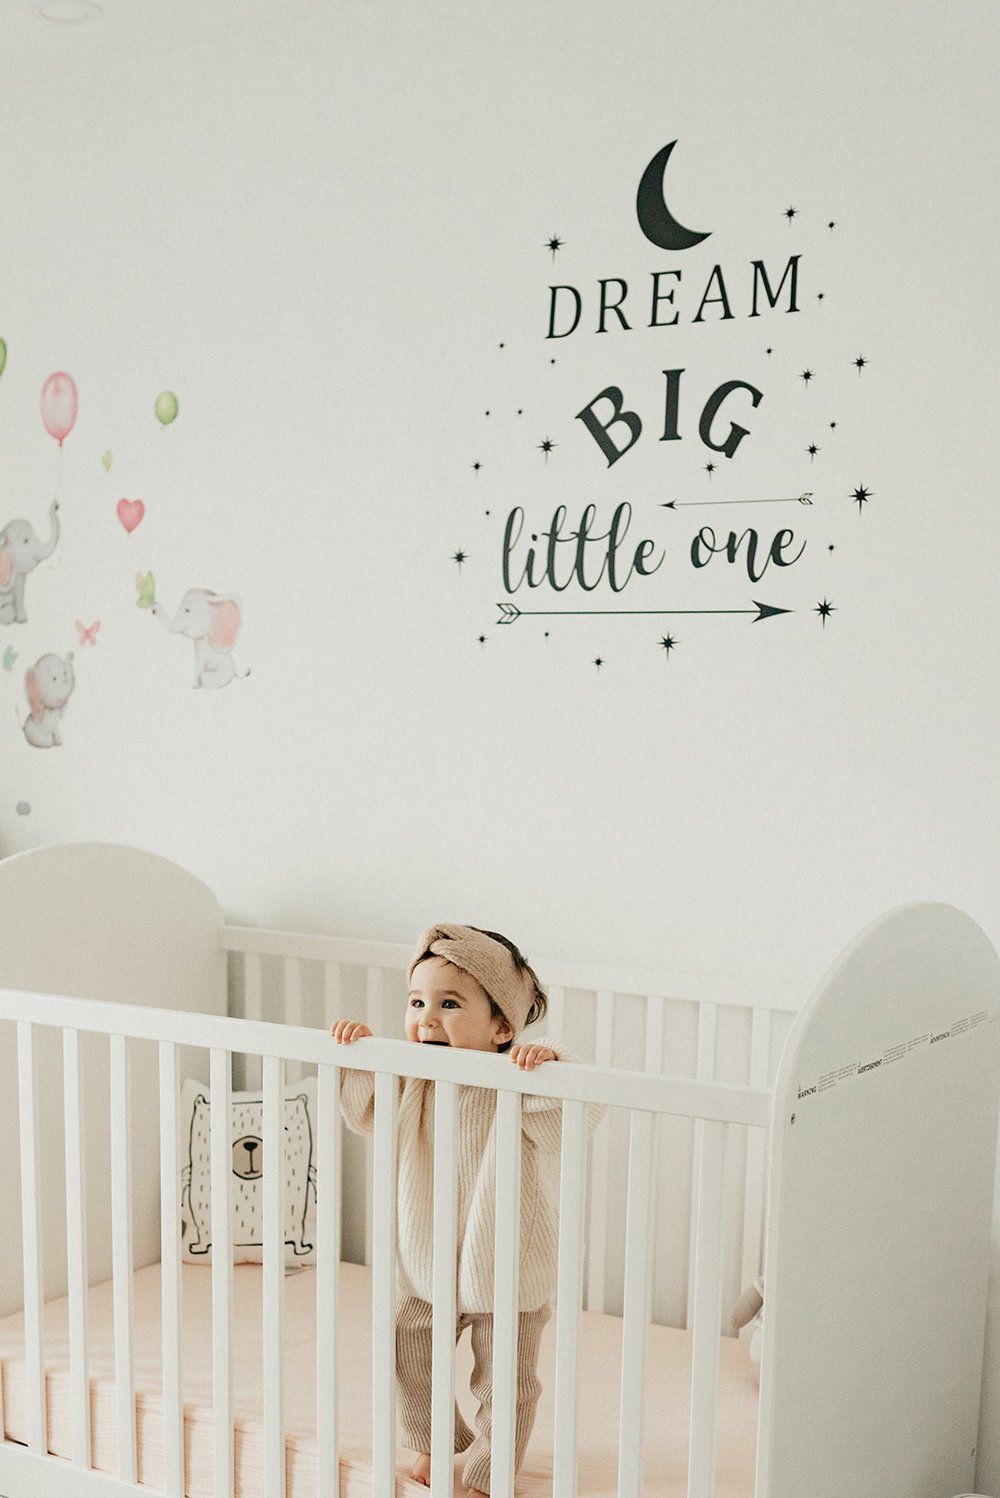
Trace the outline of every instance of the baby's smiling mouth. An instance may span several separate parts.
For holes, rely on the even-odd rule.
[[[450,1043],[446,1040],[440,1040],[422,1039],[419,1043],[426,1045],[431,1045],[448,1046]]]

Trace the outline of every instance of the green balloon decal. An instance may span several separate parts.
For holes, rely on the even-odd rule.
[[[163,391],[156,399],[154,406],[154,411],[157,418],[163,426],[169,425],[176,419],[179,409],[177,397],[172,391]]]
[[[0,337],[0,376],[3,373],[6,363],[8,353],[6,342]]]

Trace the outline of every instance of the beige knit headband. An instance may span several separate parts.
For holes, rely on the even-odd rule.
[[[407,971],[408,981],[419,961],[429,954],[443,958],[476,979],[508,1020],[515,1036],[523,1029],[537,992],[536,982],[529,970],[519,970],[508,948],[475,928],[454,924],[441,924],[430,927],[421,937]]]

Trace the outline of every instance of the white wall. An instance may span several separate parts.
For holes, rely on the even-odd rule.
[[[792,3],[505,4],[222,5],[211,16],[115,13],[99,27],[48,27],[20,8],[5,47],[0,290],[3,513],[42,524],[54,491],[65,522],[58,556],[27,579],[28,623],[0,628],[19,658],[0,674],[0,849],[85,837],[132,841],[175,858],[206,878],[235,919],[403,940],[442,915],[505,928],[532,951],[811,983],[856,928],[885,906],[927,896],[961,904],[1000,942],[994,470],[996,10],[987,0],[804,8]],[[497,622],[503,518],[520,503],[537,533],[557,506],[596,505],[601,530],[621,501],[668,560],[620,594],[519,590],[517,606],[734,609],[756,598],[793,612],[757,622],[731,614]],[[218,692],[192,691],[193,648],[136,607],[134,573],[150,568],[167,608],[196,585],[242,595],[241,679]],[[703,521],[726,531],[731,517],[769,538],[783,525],[808,542],[800,561],[754,585],[721,557],[696,571],[686,548]],[[43,652],[75,650],[76,680],[60,747],[42,752],[24,741],[25,671]],[[658,251],[640,233],[633,208],[639,175],[657,149],[676,138],[666,195],[680,221],[712,236],[683,254]],[[626,279],[631,310],[662,269],[677,268],[678,326],[594,333],[598,278]],[[645,421],[635,448],[610,468],[575,413],[611,383]],[[751,430],[730,462],[698,441],[696,412],[710,389],[733,377],[764,392],[757,412],[735,397],[727,409]],[[748,315],[752,260],[779,271],[800,254],[800,311]],[[38,391],[54,369],[74,375],[81,409],[61,454],[39,419]],[[572,337],[546,340],[549,285],[580,286],[586,310]],[[662,501],[791,496],[811,489],[814,505],[663,511]],[[665,368],[683,368],[679,442],[661,442]],[[693,318],[714,264],[721,264],[734,316]],[[114,515],[118,498],[143,498],[146,518],[128,535]],[[180,417],[161,430],[151,406],[161,389],[178,392]],[[79,644],[76,623],[101,619],[97,645]]]

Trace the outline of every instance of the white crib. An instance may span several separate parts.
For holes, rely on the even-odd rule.
[[[553,1003],[545,1026],[590,1063],[520,1072],[501,1056],[423,1050],[391,1037],[335,1049],[324,1028],[334,1014],[368,1017],[379,1035],[400,1035],[405,947],[226,927],[212,894],[188,873],[155,856],[109,845],[79,845],[22,854],[0,864],[0,1119],[8,1146],[0,1224],[0,1490],[9,1498],[149,1492],[301,1498],[421,1493],[397,1468],[393,1367],[395,1077],[416,1074],[436,1081],[436,1309],[433,1498],[453,1491],[454,1160],[449,1126],[459,1085],[496,1087],[499,1155],[493,1494],[514,1494],[512,1408],[521,1096],[534,1092],[564,1098],[558,1295],[550,1349],[543,1457],[528,1457],[515,1489],[526,1498],[688,1493],[688,1498],[950,1497],[974,1486],[1000,1072],[1000,963],[980,930],[957,910],[931,904],[890,913],[860,936],[794,1018],[782,997],[701,994],[663,976],[537,962]],[[214,1119],[237,1087],[262,1087],[264,1155],[283,1132],[283,1085],[315,1074],[315,1268],[285,1278],[286,1187],[280,1172],[263,1172],[263,1265],[232,1269],[231,1130],[211,1129],[211,1267],[181,1264],[179,1103],[183,1076],[210,1084]],[[763,1362],[759,1400],[744,1346],[722,1335],[734,1291],[759,1273],[767,1217]],[[338,1068],[356,1065],[379,1076],[374,1150],[343,1134],[337,1108]],[[588,1145],[582,1112],[594,1100],[609,1113]],[[207,1359],[202,1386],[191,1385],[194,1352]],[[612,1383],[617,1416],[597,1432]],[[256,1394],[245,1409],[241,1384],[250,1364]],[[309,1383],[307,1419],[294,1401]]]

